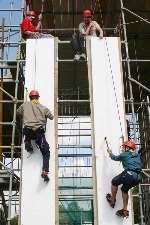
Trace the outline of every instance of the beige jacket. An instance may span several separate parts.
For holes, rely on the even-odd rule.
[[[38,102],[30,101],[31,102],[26,102],[21,105],[17,110],[17,115],[18,115],[22,116],[23,120],[24,127],[25,126],[26,126],[35,130],[40,127],[42,126],[45,127],[47,122],[47,118],[50,118],[48,119],[53,120],[53,116],[49,109],[42,105]]]

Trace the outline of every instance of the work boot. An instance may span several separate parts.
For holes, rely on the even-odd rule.
[[[86,60],[86,55],[87,54],[83,53],[80,55],[80,59],[85,60]]]
[[[75,54],[74,59],[75,61],[79,61],[80,59],[80,54]]]
[[[128,210],[120,209],[122,210],[118,210],[116,213],[116,215],[120,217],[127,218],[129,217],[129,211]]]
[[[112,201],[112,197],[110,193],[109,192],[106,196],[106,198],[110,206],[113,208],[115,207],[115,204],[116,200],[114,201]]]
[[[48,182],[49,181],[48,172],[46,171],[42,171],[41,177],[44,179],[44,182]]]
[[[29,142],[25,142],[25,148],[27,152],[32,153],[33,153],[33,148],[31,143]]]

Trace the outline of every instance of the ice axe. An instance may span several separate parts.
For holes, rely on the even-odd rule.
[[[109,145],[108,142],[107,137],[104,138],[107,148],[108,149],[109,149]]]
[[[42,14],[43,14],[44,8],[44,1],[46,0],[42,0],[41,13]]]
[[[110,154],[111,153],[112,155],[112,152],[109,147],[108,140],[107,142],[107,137],[104,138],[104,139],[106,143],[107,148],[107,152]]]
[[[41,14],[43,17],[44,5],[44,1],[46,0],[42,0],[41,11],[40,15]],[[42,29],[42,22],[41,24],[41,31]]]

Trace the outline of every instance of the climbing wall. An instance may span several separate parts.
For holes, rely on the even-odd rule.
[[[106,200],[106,194],[110,193],[111,179],[122,171],[122,166],[119,162],[115,162],[111,160],[108,156],[107,151],[107,146],[105,141],[105,137],[107,137],[109,145],[115,155],[120,153],[120,146],[122,142],[122,136],[126,135],[124,103],[123,83],[122,74],[121,64],[120,41],[117,37],[104,38],[101,40],[96,37],[91,39],[91,62],[92,68],[90,78],[90,90],[93,96],[93,100],[94,130],[95,149],[96,161],[97,192],[98,214],[98,225],[107,225],[111,223],[113,225],[118,225],[122,224],[127,225],[131,225],[132,221],[131,202],[129,201],[130,218],[126,219],[118,218],[115,214],[117,210],[122,209],[122,201],[120,188],[118,192],[116,205],[114,209],[110,208],[110,207]]]
[[[21,225],[27,225],[31,224],[42,225],[40,224],[49,225],[55,225],[55,133],[54,124],[55,120],[52,121],[48,120],[46,131],[46,138],[50,146],[51,157],[50,158],[50,173],[49,175],[50,179],[49,183],[45,183],[41,177],[42,161],[42,155],[37,147],[33,141],[34,153],[31,155],[23,149],[22,182],[21,185]],[[25,83],[25,101],[28,100],[28,93],[33,89],[39,90],[40,96],[40,103],[46,106],[54,113],[54,38],[48,39],[36,39],[27,40],[26,51],[26,60]]]

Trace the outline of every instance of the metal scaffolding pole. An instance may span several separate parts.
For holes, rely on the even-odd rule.
[[[16,212],[16,207],[18,207],[18,203],[15,203],[20,199],[14,199],[14,188],[19,188],[13,184],[16,179],[18,183],[20,178],[16,176],[15,172],[19,172],[19,169],[14,169],[14,163],[15,157],[19,157],[17,155],[18,153],[14,155],[14,149],[18,149],[20,151],[21,146],[17,146],[15,143],[16,136],[15,132],[16,128],[16,114],[17,104],[22,102],[22,100],[18,100],[18,96],[19,78],[21,71],[20,69],[23,64],[26,60],[8,60],[10,47],[14,48],[15,50],[15,47],[19,47],[19,51],[20,51],[21,41],[20,40],[13,42],[9,39],[13,35],[15,35],[14,30],[13,28],[18,27],[19,27],[19,25],[15,26],[11,24],[13,16],[13,12],[18,12],[22,11],[22,8],[18,10],[14,9],[13,8],[14,2],[11,0],[10,3],[10,9],[1,9],[0,11],[2,12],[9,13],[9,21],[7,22],[11,23],[6,25],[4,23],[4,18],[2,21],[2,26],[0,26],[0,30],[2,33],[0,45],[1,45],[1,56],[0,61],[1,79],[1,83],[0,92],[5,94],[7,98],[10,98],[10,100],[6,99],[0,99],[0,101],[2,108],[5,103],[9,103],[13,104],[13,117],[12,122],[7,122],[1,121],[0,124],[1,127],[5,126],[5,125],[12,129],[11,134],[11,144],[9,143],[3,144],[2,142],[0,145],[0,151],[4,152],[6,153],[5,157],[3,153],[3,158],[0,164],[2,166],[1,175],[2,177],[5,171],[7,174],[7,179],[9,179],[8,187],[1,191],[4,191],[8,189],[9,189],[7,197],[5,192],[6,201],[8,213],[6,214],[7,220],[7,225],[11,225],[12,213],[12,206]],[[14,69],[14,72],[16,69],[16,76],[14,80],[13,79],[14,85],[12,87],[15,94],[11,94],[10,90],[7,90],[7,85],[4,86],[3,84],[7,78],[6,73],[8,73],[10,69]],[[4,159],[6,158],[10,158],[10,162],[6,164],[4,163],[8,162]],[[9,151],[10,148],[10,152],[6,152],[6,148]],[[12,82],[11,78],[8,82]],[[17,163],[19,168],[19,160]],[[5,35],[5,33],[7,36],[7,41]],[[6,166],[9,165],[9,168]],[[0,204],[2,204],[1,201]]]
[[[135,83],[139,86],[146,90],[146,91],[150,93],[150,89],[148,88],[144,85],[139,82],[133,78],[129,77],[129,80],[133,82],[134,83]]]
[[[123,6],[123,5],[122,3],[121,9],[126,11],[133,15],[134,16],[140,19],[140,21],[144,21],[146,23],[150,24],[150,21],[147,19],[142,17],[135,13]],[[121,1],[122,1],[123,0],[121,0]]]
[[[126,22],[124,12],[125,11],[121,10],[122,19],[123,23],[124,39],[126,54],[127,65],[128,77],[131,78],[132,78],[131,75],[130,62],[127,60],[130,58],[129,55],[128,44],[127,33]],[[132,86],[132,84],[129,78],[129,84],[130,94],[130,98],[132,101],[131,103],[132,115],[134,123],[136,122],[135,113],[134,106],[134,102],[133,102],[134,100]],[[123,0],[120,0],[121,8],[122,9],[124,7]],[[137,133],[136,132],[136,128],[134,126],[134,133],[135,133]],[[134,139],[135,137],[135,135],[136,134],[134,134]]]
[[[11,170],[13,170],[13,165],[14,151],[15,141],[15,137],[16,121],[16,114],[17,104],[18,103],[14,102],[13,118],[13,126],[12,133],[11,148]],[[10,221],[11,219],[11,208],[12,192],[12,188],[13,178],[13,174],[11,174],[10,177],[9,195],[8,210],[8,225],[11,225]],[[15,99],[17,99],[18,93],[18,85],[19,69],[19,61],[17,64],[16,82],[15,91]]]
[[[145,99],[144,102],[134,102],[133,90],[132,83],[134,83],[141,87],[145,90],[149,92],[150,92],[150,89],[138,81],[131,77],[130,62],[138,62],[140,63],[145,62],[149,62],[150,60],[148,59],[130,59],[129,54],[128,44],[127,35],[126,22],[124,12],[127,12],[140,19],[140,21],[142,21],[148,24],[150,24],[150,21],[140,16],[128,9],[124,7],[123,0],[120,0],[121,8],[121,12],[123,24],[122,23],[124,34],[124,41],[126,53],[126,59],[123,59],[122,61],[127,63],[127,67],[129,86],[130,94],[130,98],[129,102],[124,102],[131,105],[132,112],[133,118],[133,128],[134,132],[138,132],[136,130],[136,125],[135,110],[134,106],[139,104],[139,108],[140,108],[144,106],[145,108],[146,104],[148,108],[149,106],[149,102],[145,102]],[[144,213],[143,204],[143,191],[142,187],[146,187],[148,185],[149,187],[149,184],[145,183],[143,183],[139,185],[139,191],[138,198],[139,196],[140,215],[140,223],[141,225],[145,225],[145,220],[146,210]],[[143,115],[142,120],[142,127],[144,128],[145,125],[144,124],[145,117]],[[148,178],[149,176],[149,174],[147,174],[147,171],[143,170],[143,172]],[[144,140],[144,143],[146,143],[146,140]],[[146,138],[146,136],[143,137]],[[148,225],[147,223],[146,225]],[[148,161],[148,158],[147,159]]]

